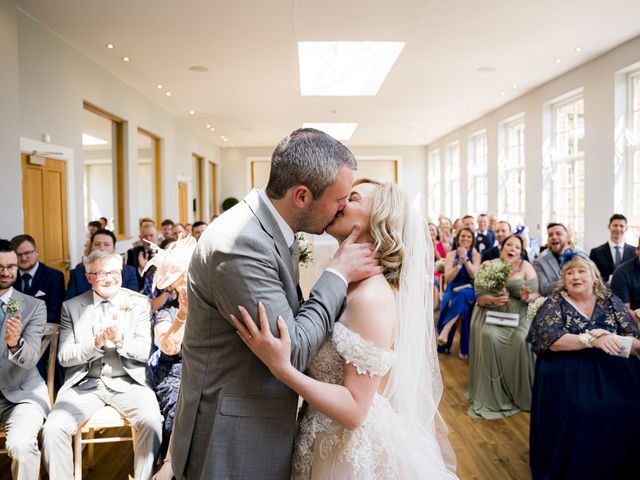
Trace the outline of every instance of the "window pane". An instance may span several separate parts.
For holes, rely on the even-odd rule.
[[[83,161],[84,171],[83,186],[84,208],[84,221],[85,225],[90,221],[103,217],[108,218],[108,227],[113,229],[115,212],[114,190],[115,162],[114,156],[115,148],[112,121],[87,110],[83,110]]]

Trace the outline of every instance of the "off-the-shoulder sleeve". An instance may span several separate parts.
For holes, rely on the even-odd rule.
[[[332,338],[338,353],[347,363],[353,365],[357,370],[358,374],[367,374],[370,376],[384,376],[393,365],[395,358],[395,352],[376,347],[373,343],[366,340],[340,323],[336,323],[334,327]]]
[[[563,299],[559,293],[550,295],[539,309],[531,325],[527,340],[532,346],[533,351],[537,353],[546,350],[564,334],[569,333],[565,326],[565,320],[562,305]]]

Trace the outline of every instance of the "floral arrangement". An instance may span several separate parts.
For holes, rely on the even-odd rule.
[[[445,259],[443,258],[438,260],[437,260],[434,265],[434,271],[437,273],[444,273],[445,269]]]
[[[12,316],[18,313],[20,309],[21,305],[20,301],[15,299],[11,298],[7,304],[6,309],[7,314],[8,314]]]
[[[501,259],[497,259],[484,264],[476,276],[475,281],[475,286],[482,289],[500,292],[504,290],[507,279],[510,276],[512,264]]]
[[[298,244],[299,249],[300,253],[299,260],[299,264],[304,267],[308,266],[312,264],[314,260],[313,255],[311,244],[305,237],[303,233],[297,233],[295,237]]]
[[[546,299],[546,297],[542,296],[538,298],[533,302],[529,303],[527,310],[527,316],[528,320],[532,321],[535,317],[541,306],[542,306]]]

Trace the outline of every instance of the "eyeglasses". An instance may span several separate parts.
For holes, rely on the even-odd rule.
[[[32,250],[20,253],[15,252],[20,259],[20,257],[24,257],[34,254],[36,250],[34,249]]]
[[[13,272],[17,271],[18,267],[18,265],[13,264],[11,265],[0,265],[0,272],[3,271]]]
[[[111,271],[109,272],[87,272],[87,275],[90,275],[95,277],[97,281],[102,281],[108,278],[112,279],[116,279],[120,277],[121,275],[121,271]]]

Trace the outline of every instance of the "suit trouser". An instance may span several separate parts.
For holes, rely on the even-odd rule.
[[[155,393],[149,388],[136,383],[130,385],[125,392],[117,392],[107,387],[99,380],[96,387],[84,390],[74,386],[59,395],[43,429],[44,457],[51,480],[67,480],[73,478],[73,461],[72,438],[81,424],[105,405],[110,405],[120,412],[132,425],[135,431],[134,452],[134,476],[136,480],[151,479],[155,458],[161,442],[163,417],[160,413]]]
[[[6,435],[6,448],[12,460],[11,472],[14,480],[30,480],[39,478],[41,454],[38,445],[38,433],[44,421],[44,417],[40,409],[30,403],[21,403],[15,404],[9,401],[0,393],[0,422],[4,424]]]

